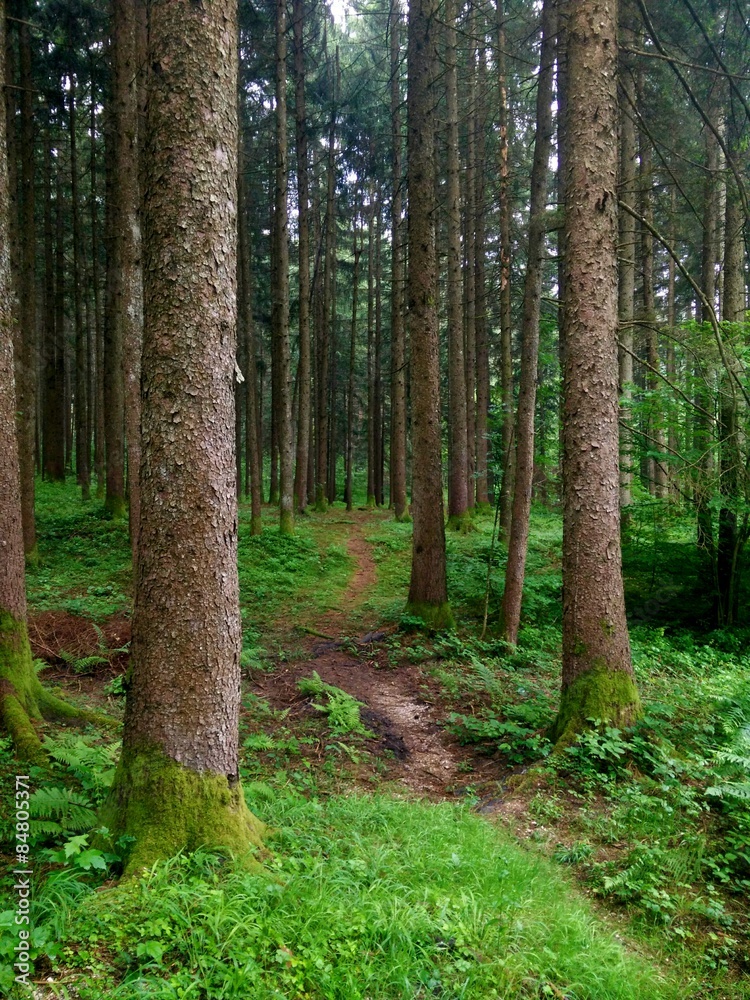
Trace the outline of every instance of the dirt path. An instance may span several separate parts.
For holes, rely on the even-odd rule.
[[[377,568],[363,531],[370,518],[356,512],[349,528],[347,547],[356,567],[339,607],[326,612],[311,628],[327,639],[312,636],[304,643],[309,656],[301,661],[283,665],[258,680],[255,690],[277,708],[294,706],[302,710],[307,702],[296,686],[299,679],[316,671],[324,681],[344,690],[364,704],[361,714],[366,726],[377,735],[370,748],[378,755],[388,750],[388,777],[400,781],[413,792],[434,797],[443,797],[458,780],[461,751],[437,723],[435,711],[422,697],[422,676],[418,667],[409,665],[389,666],[383,643],[388,633],[373,630],[377,623],[370,622],[371,630],[364,629],[361,615],[356,615],[377,579]]]

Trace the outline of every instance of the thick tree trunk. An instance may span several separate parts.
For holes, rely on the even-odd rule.
[[[408,221],[409,270],[407,291],[412,352],[413,471],[412,510],[414,522],[411,577],[407,610],[436,628],[451,626],[453,619],[448,602],[441,466],[438,320],[436,306],[436,284],[437,272],[434,236],[435,198],[434,132],[435,124],[435,104],[434,87],[439,26],[436,0],[412,0],[409,10],[408,53],[408,167],[409,208]]]
[[[455,0],[447,0],[445,19],[445,76],[447,119],[447,309],[449,420],[448,527],[457,530],[466,530],[469,526],[467,401],[462,308],[459,132],[457,76],[456,10]]]
[[[237,38],[235,5],[227,0],[200,7],[189,0],[159,0],[150,4],[144,178],[144,298],[142,514],[133,632],[133,655],[120,762],[102,818],[114,837],[126,833],[137,838],[126,868],[131,873],[159,857],[203,844],[225,846],[242,853],[259,840],[262,827],[246,808],[238,775],[238,746],[240,625],[237,570],[237,518],[233,460],[236,303]]]
[[[391,417],[390,450],[390,494],[396,520],[407,519],[406,474],[406,335],[404,319],[404,285],[403,222],[401,104],[400,69],[400,38],[401,10],[399,0],[390,0],[390,99],[392,135],[391,142],[391,182],[392,188],[391,211],[392,242],[391,259]]]
[[[308,146],[305,95],[304,4],[303,0],[294,0],[293,9],[296,145],[298,203],[298,234],[299,346],[299,399],[294,496],[298,509],[303,512],[307,506],[309,489],[307,478],[310,446],[311,372],[310,305],[310,271]]]
[[[557,19],[556,0],[545,0],[542,11],[542,40],[536,102],[536,118],[537,124],[531,180],[528,251],[523,304],[521,365],[516,423],[516,461],[511,531],[509,537],[502,610],[503,628],[506,640],[515,645],[518,638],[529,529],[534,473],[536,393],[538,367],[540,314],[542,286],[542,269],[545,244],[549,161],[553,133],[552,106]]]
[[[641,709],[632,671],[622,583],[619,510],[619,449],[617,375],[617,148],[615,143],[617,104],[617,24],[615,0],[574,0],[567,4],[568,105],[566,119],[565,240],[564,485],[563,598],[563,669],[561,705],[552,733],[559,745],[569,743],[592,717],[621,726],[631,723]]]
[[[466,121],[467,129],[464,202],[465,261],[464,280],[464,299],[465,303],[464,324],[465,354],[464,359],[467,400],[466,409],[467,433],[467,495],[469,511],[473,510],[475,505],[476,477],[476,270],[476,184],[475,180],[476,166],[476,10],[472,7],[469,19],[469,54]]]

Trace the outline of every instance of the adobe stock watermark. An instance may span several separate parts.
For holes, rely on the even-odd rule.
[[[15,780],[15,867],[12,873],[15,877],[13,889],[15,896],[15,909],[14,924],[17,936],[17,941],[14,947],[13,969],[16,983],[31,988],[30,976],[33,970],[30,954],[31,930],[31,881],[33,873],[33,863],[30,852],[29,839],[29,775],[16,775]]]

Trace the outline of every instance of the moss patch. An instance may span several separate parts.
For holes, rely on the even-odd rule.
[[[459,532],[464,535],[476,529],[469,511],[467,511],[461,514],[450,515],[447,521],[447,526],[448,530]]]
[[[249,857],[252,848],[261,846],[266,826],[248,810],[240,783],[230,786],[226,776],[207,772],[197,772],[183,766],[156,747],[147,747],[136,752],[129,750],[123,751],[109,796],[102,810],[101,821],[114,839],[127,834],[135,839],[126,866],[125,875],[131,875],[161,859],[169,857],[182,850],[191,851],[201,846],[226,848],[239,857]]]
[[[6,611],[0,611],[0,719],[10,735],[19,758],[40,763],[46,762],[46,757],[33,721],[45,718],[71,719],[111,726],[118,725],[115,721],[102,714],[79,709],[56,697],[42,687],[34,669],[26,622],[15,618]]]
[[[406,614],[422,619],[426,625],[437,631],[447,630],[455,627],[455,619],[448,602],[437,604],[425,602],[413,602],[409,601],[405,610]]]
[[[550,738],[558,751],[573,743],[578,735],[591,726],[590,719],[597,719],[623,729],[630,725],[641,715],[641,704],[633,676],[629,672],[598,667],[579,675],[572,684],[563,689],[558,715],[550,731]]]

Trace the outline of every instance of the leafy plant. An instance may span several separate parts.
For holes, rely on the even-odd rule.
[[[340,688],[323,682],[317,672],[313,671],[312,678],[302,678],[298,683],[299,690],[307,696],[325,699],[323,703],[312,701],[312,706],[326,715],[332,733],[339,735],[354,733],[369,737],[374,736],[364,725],[360,716],[361,703]]]

